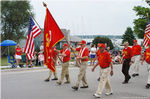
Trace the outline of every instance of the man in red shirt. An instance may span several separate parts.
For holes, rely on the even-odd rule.
[[[97,98],[101,98],[100,97],[105,86],[107,92],[104,94],[108,95],[112,95],[112,93],[113,93],[111,88],[109,79],[109,75],[108,75],[110,71],[110,75],[112,76],[113,74],[113,70],[112,61],[110,55],[105,49],[106,48],[105,44],[99,43],[98,45],[99,49],[97,53],[98,59],[98,61],[94,67],[92,68],[92,72],[94,72],[95,68],[99,65],[101,69],[100,70],[100,77],[101,79],[99,83],[98,88],[95,94],[93,95]],[[111,72],[110,70],[111,67]]]
[[[69,64],[71,53],[69,49],[68,48],[68,44],[64,43],[66,44],[63,44],[63,49],[59,52],[62,53],[58,55],[61,56],[62,56],[62,62],[63,62],[62,66],[61,77],[57,83],[59,85],[61,85],[63,80],[64,80],[64,78],[65,76],[67,81],[64,83],[69,84],[70,82],[69,71],[68,67],[69,69]]]
[[[47,82],[48,82],[51,77],[51,76],[53,72],[54,78],[51,80],[58,80],[56,69],[56,66],[55,68],[55,72],[50,71],[52,70],[49,71],[49,75],[47,79],[44,80]],[[53,56],[54,65],[56,65],[57,52],[55,51],[57,50],[55,45],[52,50],[52,58]]]
[[[137,40],[133,40],[134,44],[132,47],[133,56],[135,56],[131,59],[134,59],[134,63],[132,64],[134,68],[134,73],[132,75],[133,77],[138,76],[139,76],[139,67],[140,63],[139,65],[140,61],[140,58],[142,49],[140,45],[137,44]]]
[[[142,66],[145,59],[147,67],[148,73],[148,79],[146,87],[147,89],[150,88],[150,42],[149,40],[148,47],[145,52],[144,55],[142,62]]]
[[[132,62],[131,61],[132,56],[133,56],[132,50],[129,46],[128,48],[129,45],[128,42],[125,42],[124,44],[124,48],[122,53],[123,57],[122,55],[123,59],[122,72],[124,74],[125,78],[124,82],[121,84],[125,84],[128,83],[128,82],[131,77],[129,74],[129,72],[130,66]]]
[[[21,55],[22,51],[20,47],[19,48],[19,44],[17,44],[16,52],[15,56],[16,60],[16,66],[20,66],[19,65],[21,59]]]
[[[82,88],[88,88],[88,86],[86,78],[86,69],[88,65],[89,50],[90,49],[86,48],[86,41],[82,40],[79,45],[82,47],[76,48],[77,49],[70,47],[73,49],[71,50],[78,51],[79,51],[79,53],[77,57],[76,57],[78,64],[79,62],[80,71],[78,75],[78,79],[75,86],[71,87],[75,90],[78,90],[79,85],[81,80],[82,80],[83,86],[79,87]]]

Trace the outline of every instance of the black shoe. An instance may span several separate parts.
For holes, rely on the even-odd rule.
[[[135,76],[139,76],[139,74],[135,74]]]
[[[46,82],[47,82],[50,80],[48,79],[43,80]]]
[[[126,81],[122,82],[122,84],[127,84],[128,82],[129,81]]]
[[[78,89],[78,87],[74,86],[71,88],[74,89],[76,92]]]
[[[150,88],[150,84],[146,84],[148,85],[144,86],[148,89]]]
[[[88,88],[88,86],[82,86],[79,88]]]
[[[58,78],[54,78],[51,80],[58,80]]]
[[[100,81],[100,77],[96,80],[99,81]]]
[[[132,74],[132,77],[135,77],[136,75],[137,74]]]

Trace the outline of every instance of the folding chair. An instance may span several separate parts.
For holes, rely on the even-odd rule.
[[[12,60],[10,55],[8,55],[8,56],[8,63],[10,63],[12,68],[16,68],[16,64],[15,66],[16,61],[14,57],[12,56]]]

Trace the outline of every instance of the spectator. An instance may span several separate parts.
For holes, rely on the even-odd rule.
[[[43,51],[40,51],[38,57],[38,59],[42,67],[44,64],[44,56],[42,52]]]
[[[43,54],[44,50],[44,44],[45,43],[41,42],[40,50]]]
[[[19,65],[21,58],[21,54],[22,50],[19,46],[19,44],[17,44],[16,52],[15,56],[16,62],[16,66],[19,67]]]
[[[96,47],[93,43],[91,47],[90,56],[91,60],[90,65],[94,65],[96,54]]]
[[[117,64],[121,64],[122,63],[121,58],[121,54],[118,50],[118,54],[119,55],[115,56],[113,63]]]

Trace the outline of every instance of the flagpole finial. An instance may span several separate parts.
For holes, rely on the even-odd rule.
[[[43,6],[47,8],[46,2],[45,4],[43,1]]]

